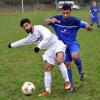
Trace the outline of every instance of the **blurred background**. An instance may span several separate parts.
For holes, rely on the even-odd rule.
[[[5,12],[3,11],[8,12],[8,11],[11,12],[19,11],[22,12],[30,11],[39,10],[58,10],[58,6],[59,2],[64,1],[62,2],[67,1],[74,1],[75,4],[79,5],[80,9],[84,8],[88,9],[92,4],[91,4],[93,0],[0,0],[0,12]],[[100,0],[95,0],[97,1],[97,5],[100,6]]]

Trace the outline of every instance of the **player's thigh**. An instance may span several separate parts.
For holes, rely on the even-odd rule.
[[[65,53],[62,51],[58,52],[56,54],[56,61],[58,65],[62,63],[63,62],[65,57]]]
[[[74,59],[78,58],[79,56],[80,49],[80,45],[78,44],[72,44],[70,47],[71,58]]]
[[[55,45],[54,50],[55,50],[56,58],[56,62],[57,64],[61,64],[64,60],[65,56],[66,45],[64,45],[62,41],[58,41]]]
[[[65,54],[66,52],[66,54],[65,58],[64,63],[69,62],[73,61],[72,60],[71,55],[69,48],[67,48]]]
[[[91,17],[90,20],[92,24],[95,22],[95,19]]]
[[[43,55],[43,61],[45,61],[52,65],[55,65],[56,60],[55,59],[55,54],[54,50],[50,49],[48,50],[46,50]]]

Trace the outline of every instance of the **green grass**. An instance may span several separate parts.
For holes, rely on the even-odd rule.
[[[80,93],[76,92],[69,94],[63,90],[63,82],[64,82],[57,66],[55,66],[52,72],[52,94],[48,97],[39,97],[37,96],[40,91],[44,89],[43,81],[44,69],[42,59],[43,49],[39,54],[35,54],[33,51],[34,46],[32,45],[25,46],[14,49],[10,49],[7,47],[9,43],[20,39],[24,37],[26,37],[27,34],[20,28],[19,23],[21,18],[26,18],[26,17],[30,18],[34,25],[35,24],[42,24],[43,20],[47,17],[51,16],[55,14],[59,14],[61,12],[57,11],[48,11],[44,12],[40,11],[42,12],[37,12],[17,13],[1,13],[0,16],[0,67],[0,100],[100,100],[100,41],[99,36],[100,38],[100,33],[94,25],[94,29],[92,32],[88,32],[82,29],[78,32],[78,40],[80,41],[81,47],[81,51],[80,53],[83,61],[83,65],[86,75],[86,81],[82,82],[80,82],[77,70],[74,64],[72,64],[73,76],[75,83],[76,86],[80,86]],[[21,87],[24,81],[30,81],[34,83],[36,87],[36,91],[31,95],[33,96],[27,96],[23,95],[21,91]],[[72,15],[74,15],[85,21],[89,22],[88,15],[89,15],[87,11],[73,11]],[[53,32],[52,28],[48,27],[52,30]]]

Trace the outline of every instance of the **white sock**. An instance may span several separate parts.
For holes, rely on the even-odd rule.
[[[67,69],[64,63],[61,64],[57,66],[59,67],[59,68],[64,79],[66,83],[67,81],[68,83],[69,79]]]
[[[45,72],[44,80],[46,91],[50,93],[51,91],[51,73],[52,72],[49,71]]]

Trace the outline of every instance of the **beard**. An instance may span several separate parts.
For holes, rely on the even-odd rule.
[[[33,33],[32,28],[28,29],[25,31],[28,33],[32,33],[32,31]]]

